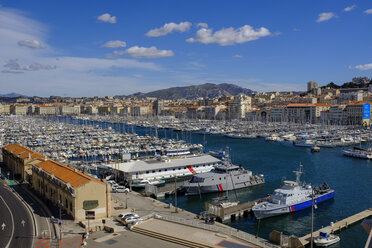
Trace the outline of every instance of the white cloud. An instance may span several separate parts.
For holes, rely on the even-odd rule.
[[[112,40],[114,41],[110,41],[106,42],[103,46],[102,44],[102,47],[111,48],[126,47],[126,42],[124,41],[116,40]]]
[[[263,27],[255,30],[249,25],[245,25],[241,27],[236,29],[231,27],[226,29],[224,28],[214,33],[212,29],[204,28],[199,29],[196,34],[195,38],[190,38],[185,41],[192,43],[193,42],[199,42],[204,44],[208,44],[215,43],[221,45],[221,46],[232,45],[239,43],[244,43],[250,41],[256,40],[263,37],[267,36],[271,34],[267,28]]]
[[[358,65],[353,68],[355,68],[361,70],[372,70],[372,63],[369,64],[359,65]]]
[[[175,56],[174,55],[173,51],[169,50],[160,50],[158,49],[154,46],[147,48],[145,47],[133,46],[124,51],[114,51],[113,53],[105,55],[109,58],[113,58],[122,55],[127,55],[136,58],[159,58],[164,57]]]
[[[35,62],[29,65],[22,65],[17,62],[17,60],[10,60],[3,66],[5,67],[7,72],[14,71],[30,71],[47,70],[51,70],[56,69],[56,66],[48,65],[42,65],[38,63],[35,63]]]
[[[345,8],[344,9],[345,12],[348,12],[353,10],[354,8],[355,10],[356,4],[354,4]]]
[[[37,40],[34,40],[27,39],[19,41],[18,40],[18,45],[21,46],[22,46],[34,49],[39,49],[44,48],[40,45],[42,44]]]
[[[72,56],[70,57],[65,56],[61,51],[54,48],[46,42],[48,35],[48,27],[26,16],[23,12],[16,10],[3,7],[0,11],[0,82],[7,82],[5,83],[0,83],[0,92],[15,92],[26,95],[51,96],[49,95],[90,96],[97,95],[102,96],[109,95],[133,93],[137,91],[140,84],[144,91],[154,87],[152,83],[161,83],[155,79],[151,80],[145,79],[137,79],[130,76],[134,73],[148,73],[152,71],[163,71],[163,68],[152,62],[144,62],[129,58],[111,59]],[[44,49],[26,49],[17,43],[23,40],[38,40]],[[117,77],[111,77],[103,76],[112,74]]]
[[[116,16],[112,16],[108,13],[107,13],[100,15],[97,19],[98,21],[112,23],[112,24],[116,23]]]
[[[165,36],[166,35],[173,32],[173,31],[184,32],[185,32],[189,30],[191,26],[191,23],[189,22],[181,22],[178,24],[172,22],[164,25],[163,27],[151,30],[146,33],[146,36],[153,37]]]
[[[197,27],[208,28],[208,24],[206,23],[199,23],[198,22]]]
[[[96,58],[69,57],[60,57],[54,62],[58,67],[66,70],[70,70],[82,72],[87,72],[93,70],[101,70],[113,68],[134,68],[152,70],[160,70],[162,69],[153,63],[149,62],[140,62],[135,60],[127,59],[116,59],[116,60]],[[48,63],[53,63],[53,58],[48,59]]]
[[[239,59],[243,58],[243,56],[238,54],[231,56],[234,58],[241,58]]]
[[[323,12],[325,13],[320,13],[318,19],[315,21],[320,22],[321,22],[329,20],[336,17],[335,13],[331,12]]]
[[[368,9],[363,12],[366,14],[372,14],[372,9]]]

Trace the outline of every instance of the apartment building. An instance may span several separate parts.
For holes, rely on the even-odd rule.
[[[288,104],[286,108],[285,113],[287,121],[295,123],[318,123],[322,111],[326,111],[330,108],[331,104],[321,103],[312,104],[306,103],[301,103],[297,104]]]
[[[15,115],[26,115],[28,114],[28,110],[29,106],[27,105],[13,104],[15,105],[10,105],[10,114]]]
[[[233,100],[228,103],[228,114],[227,118],[232,119],[244,119],[245,117],[246,112],[250,111],[251,110],[252,98],[248,96],[241,94],[239,95],[234,97]]]

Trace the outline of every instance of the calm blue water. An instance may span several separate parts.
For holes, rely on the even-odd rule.
[[[184,139],[193,143],[203,143],[208,150],[219,150],[230,146],[230,153],[233,163],[242,165],[257,174],[265,174],[266,184],[236,191],[239,202],[251,201],[267,195],[280,186],[283,178],[294,179],[295,175],[292,171],[296,170],[301,162],[305,173],[302,176],[302,180],[315,185],[326,181],[335,191],[335,198],[321,204],[314,211],[314,231],[332,222],[337,221],[366,209],[372,207],[372,161],[361,160],[344,157],[342,153],[343,148],[322,148],[320,153],[311,154],[310,149],[295,147],[288,143],[273,143],[259,139],[253,139],[243,140],[226,138],[222,136],[206,136],[190,133],[173,132],[169,130],[158,130],[159,137],[175,138]],[[257,221],[253,216],[228,223],[230,225],[241,230],[267,238],[272,230],[278,230],[286,234],[300,236],[310,233],[311,227],[311,209],[306,209],[299,212]],[[341,241],[336,247],[363,247],[367,239],[367,234],[358,222],[340,233]],[[204,210],[204,202],[220,196],[218,193],[199,196],[182,196],[178,198],[178,206],[182,208],[197,214]],[[154,134],[154,130],[136,127],[135,131],[139,134]],[[119,131],[132,131],[131,127],[114,124],[113,128]],[[229,192],[229,199],[235,200],[235,192]],[[97,123],[93,125],[110,125]]]

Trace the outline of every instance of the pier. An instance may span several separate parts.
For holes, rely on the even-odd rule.
[[[330,229],[332,233],[340,231],[345,228],[346,228],[351,225],[362,220],[371,216],[372,214],[372,208],[370,208],[351,216],[344,219],[335,223],[331,223],[329,226],[325,227]],[[303,246],[305,246],[310,243],[311,235],[311,233],[299,238],[299,240]],[[313,237],[315,237],[319,236],[319,230],[313,232]]]
[[[223,203],[215,204],[210,202],[206,202],[206,212],[209,214],[213,215],[219,220],[222,222],[230,220],[234,220],[238,217],[242,217],[246,216],[250,213],[251,213],[253,206],[258,203],[271,199],[271,195],[264,197],[256,200],[244,203],[238,204],[229,204]]]

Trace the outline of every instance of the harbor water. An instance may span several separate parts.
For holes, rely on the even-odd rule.
[[[102,127],[110,126],[119,132],[135,132],[140,135],[157,135],[161,138],[183,139],[188,142],[204,144],[206,150],[220,150],[229,147],[231,159],[234,164],[239,164],[256,174],[264,174],[266,181],[264,185],[228,192],[228,198],[232,201],[248,202],[272,193],[274,189],[279,188],[283,179],[295,179],[294,171],[298,169],[300,163],[302,162],[304,173],[300,179],[313,185],[322,184],[325,180],[335,192],[334,199],[321,203],[314,211],[314,231],[325,226],[371,207],[372,207],[372,161],[349,158],[342,155],[342,150],[347,148],[322,148],[319,153],[311,153],[309,148],[296,147],[288,142],[269,142],[261,138],[255,139],[232,139],[219,135],[202,135],[190,132],[177,132],[167,129],[154,130],[153,128],[145,128],[98,122],[92,122],[91,125],[98,125]],[[233,227],[267,239],[271,231],[276,230],[288,235],[302,236],[311,232],[311,208],[301,211],[258,221],[252,216],[227,223]],[[363,247],[367,239],[367,234],[358,222],[340,233],[341,242],[331,247]],[[205,202],[227,195],[211,194],[191,196],[180,196],[176,199],[179,207],[197,214],[204,210]],[[174,199],[170,198],[163,201],[174,203]],[[75,124],[83,124],[83,122],[75,120]]]

